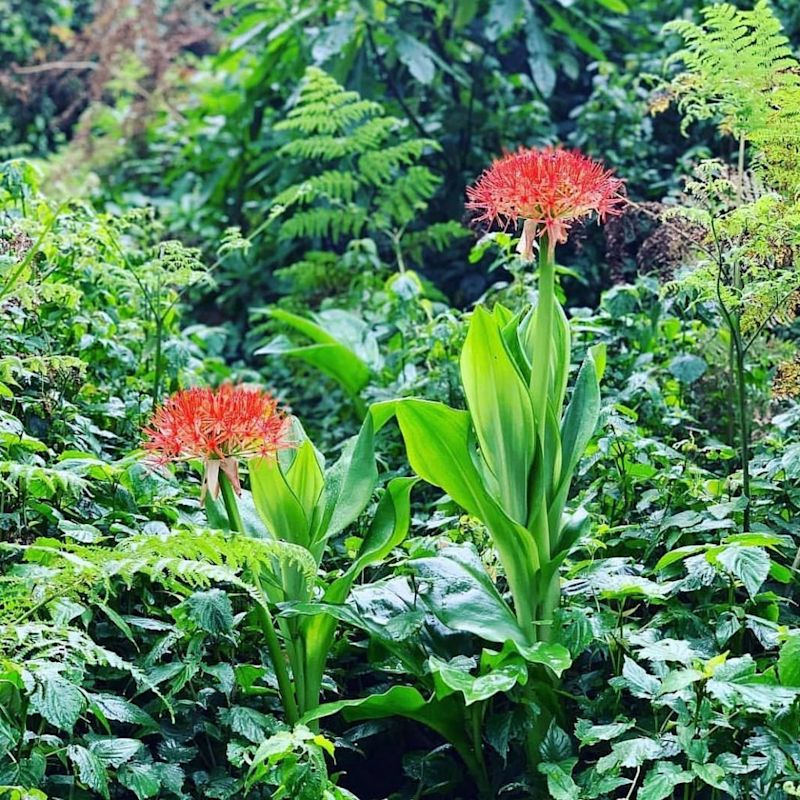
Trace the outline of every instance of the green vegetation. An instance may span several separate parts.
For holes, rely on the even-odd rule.
[[[778,800],[800,796],[800,353],[800,61],[800,15],[794,1],[718,4],[615,0],[226,0],[215,5],[197,0],[0,0],[0,753],[0,800],[284,799],[289,800]]]

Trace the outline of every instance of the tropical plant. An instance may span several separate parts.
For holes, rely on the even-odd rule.
[[[389,482],[354,559],[344,572],[321,581],[319,572],[331,538],[356,521],[369,504],[377,481],[371,417],[366,420],[358,436],[348,441],[338,461],[326,470],[320,455],[296,424],[290,439],[289,419],[278,412],[274,399],[258,390],[224,385],[215,391],[198,389],[175,394],[155,414],[145,447],[161,461],[202,459],[204,472],[203,485],[212,518],[239,536],[255,536],[258,542],[272,547],[273,562],[256,570],[249,578],[262,592],[259,610],[265,641],[277,679],[286,719],[292,726],[318,705],[326,662],[336,629],[335,618],[325,613],[325,604],[343,604],[355,580],[370,565],[383,559],[407,534],[410,516],[408,499],[416,478],[394,478]],[[255,530],[244,522],[236,497],[242,493],[238,473],[239,459],[248,462],[253,505],[266,530]],[[282,613],[275,620],[270,609],[277,604]],[[211,503],[222,495],[222,510]]]

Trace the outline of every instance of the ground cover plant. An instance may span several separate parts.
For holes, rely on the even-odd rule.
[[[441,800],[776,800],[800,796],[800,492],[800,358],[798,348],[800,216],[800,68],[795,4],[472,0],[401,2],[44,2],[34,13],[0,0],[0,131],[0,558],[0,799]]]

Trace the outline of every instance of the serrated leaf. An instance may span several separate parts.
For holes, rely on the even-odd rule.
[[[672,797],[676,786],[691,782],[694,776],[691,772],[681,770],[677,765],[670,762],[659,762],[649,771],[637,795],[637,800],[665,800]]]
[[[622,672],[622,676],[626,685],[634,696],[649,699],[653,698],[658,692],[660,687],[660,683],[658,679],[646,672],[643,668],[626,655]]]
[[[90,696],[91,703],[109,720],[142,725],[149,727],[156,727],[156,723],[146,712],[126,699],[106,694],[99,694]]]
[[[252,708],[241,706],[233,706],[222,713],[221,718],[232,730],[254,744],[259,744],[275,732],[278,724],[275,719]]]
[[[80,689],[55,672],[42,671],[37,674],[37,685],[32,697],[32,710],[39,714],[53,726],[62,730],[70,732],[78,720],[86,705],[86,700]]]
[[[99,757],[80,745],[69,745],[66,751],[68,759],[75,765],[79,781],[108,800],[109,795],[108,784],[108,777],[106,769]]]
[[[234,623],[232,603],[229,597],[223,590],[214,588],[206,591],[195,592],[184,601],[183,605],[190,619],[202,630],[215,635],[228,634],[232,632]]]
[[[583,746],[591,746],[603,741],[607,741],[618,737],[633,727],[635,723],[629,720],[599,725],[593,725],[590,720],[580,719],[575,726],[575,735]]]
[[[147,800],[158,795],[161,788],[161,782],[157,765],[150,763],[141,763],[135,762],[124,765],[119,771],[117,777],[120,783],[134,793],[139,800]]]
[[[718,562],[724,566],[726,570],[742,582],[751,598],[756,596],[768,575],[771,561],[766,551],[758,547],[742,546],[725,547],[716,557]]]
[[[139,740],[128,738],[111,738],[92,741],[89,745],[89,750],[106,766],[117,768],[132,758],[143,746]]]

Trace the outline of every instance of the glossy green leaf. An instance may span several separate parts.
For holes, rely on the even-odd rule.
[[[314,447],[310,440],[304,439],[294,452],[294,457],[289,467],[285,471],[285,479],[293,494],[304,511],[307,519],[312,519],[318,501],[324,485],[324,476]]]
[[[352,438],[346,443],[338,460],[325,474],[325,507],[320,527],[314,538],[335,536],[355,521],[364,510],[371,499],[378,476],[374,451],[374,424],[372,414],[367,414],[358,435]]]
[[[540,566],[538,552],[529,531],[509,518],[486,490],[474,461],[468,412],[453,410],[440,403],[413,399],[398,402],[396,412],[412,469],[425,480],[441,488],[470,513],[484,521],[491,532],[505,569],[515,602],[517,616],[526,625],[532,625],[532,609],[536,602],[535,575]]]
[[[276,459],[256,458],[248,462],[251,490],[256,510],[273,537],[286,541],[307,546],[309,544],[310,524],[311,520],[306,516],[306,512],[285,479],[281,466]]]
[[[308,722],[339,713],[348,721],[378,719],[394,716],[406,717],[425,725],[438,733],[460,751],[469,751],[469,745],[464,728],[462,713],[457,700],[452,696],[441,700],[433,698],[427,701],[416,688],[408,686],[395,686],[385,692],[371,695],[360,699],[338,701],[325,704],[305,715],[303,722]]]
[[[522,660],[518,663],[511,663],[477,676],[471,675],[469,669],[455,659],[449,663],[434,656],[430,656],[428,664],[436,686],[437,697],[442,698],[456,692],[460,693],[467,705],[486,700],[499,693],[508,692],[516,686],[527,682],[527,668]]]
[[[489,641],[503,643],[508,640],[516,641],[523,646],[530,644],[511,610],[497,590],[476,553],[469,547],[447,547],[437,556],[412,560],[409,564],[417,578],[420,594],[431,610],[444,624],[456,630],[465,631],[481,637]]]
[[[800,634],[795,633],[787,638],[781,647],[778,659],[778,672],[782,686],[796,687],[800,687]]]
[[[533,460],[536,431],[529,391],[518,369],[509,355],[497,320],[479,305],[473,313],[460,359],[461,376],[473,426],[480,446],[480,453],[497,481],[500,502],[507,514],[516,521],[523,523],[527,520],[528,477]]]
[[[107,770],[99,757],[81,745],[73,745],[67,746],[66,755],[75,767],[79,781],[93,791],[105,798],[109,798],[108,775]]]

